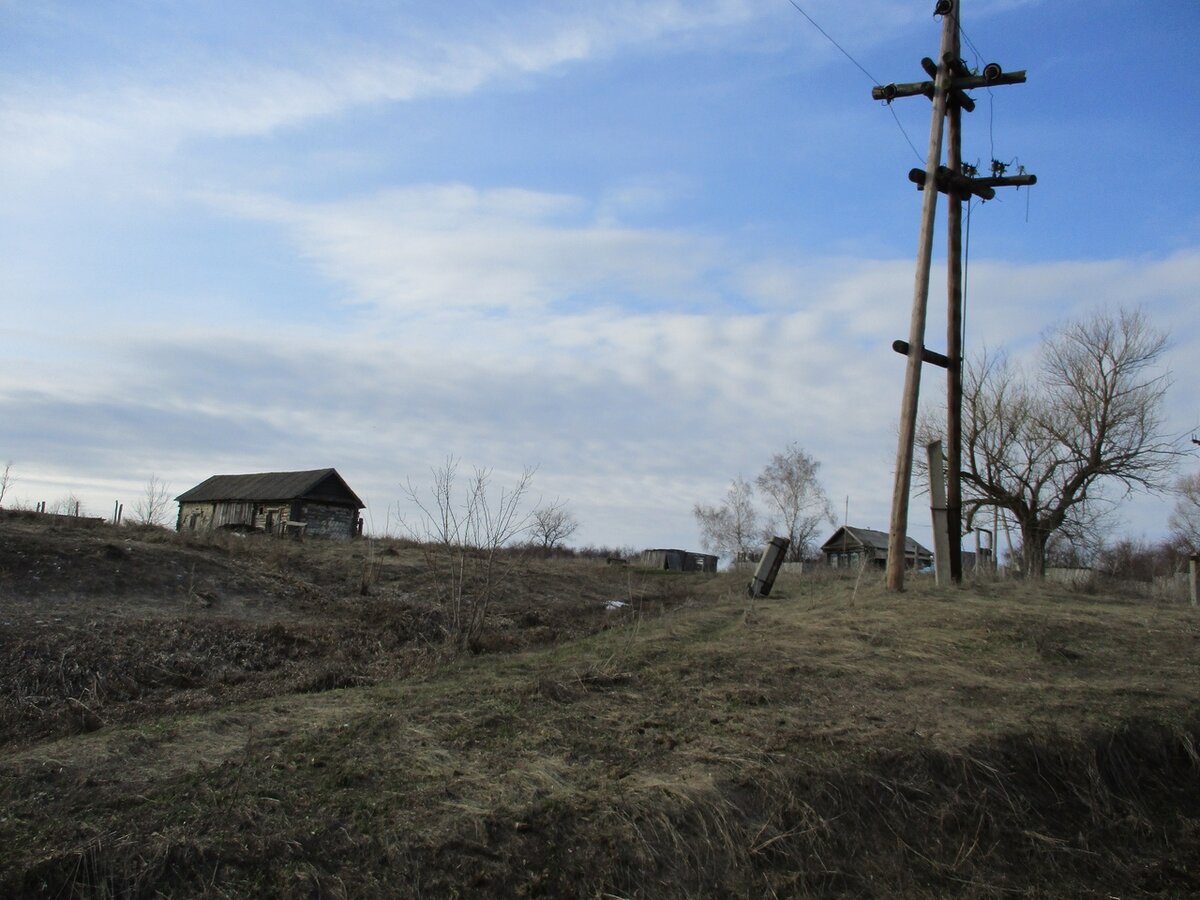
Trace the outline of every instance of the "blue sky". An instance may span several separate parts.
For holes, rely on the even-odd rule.
[[[927,143],[929,102],[915,97],[887,107],[870,99],[871,82],[785,0],[643,0],[602,4],[371,2],[335,3],[0,2],[0,461],[13,460],[13,497],[33,503],[75,493],[93,515],[134,503],[151,472],[180,492],[211,474],[336,466],[369,505],[369,522],[382,531],[407,479],[420,481],[449,454],[492,469],[501,483],[530,464],[538,494],[567,501],[582,521],[577,543],[695,547],[692,504],[716,500],[734,475],[753,476],[773,453],[795,440],[821,460],[824,488],[855,525],[886,528],[903,362],[889,345],[908,331],[920,196],[905,179]],[[1048,326],[1098,307],[1141,304],[1172,337],[1169,425],[1181,433],[1198,426],[1200,218],[1193,158],[1200,134],[1200,99],[1189,88],[1200,6],[1187,0],[1154,5],[1108,0],[963,0],[966,61],[1029,71],[1028,84],[978,92],[963,139],[967,160],[1018,161],[1040,177],[1033,191],[1010,191],[972,210],[967,343],[1028,352]],[[936,53],[939,26],[925,0],[804,1],[799,4],[880,82],[920,80],[919,57]],[[1171,499],[1138,497],[1121,508],[1123,534],[1162,535]],[[928,345],[944,345],[944,299],[934,271]],[[915,500],[910,533],[928,544],[928,514]],[[935,373],[923,389],[932,404],[943,392]]]

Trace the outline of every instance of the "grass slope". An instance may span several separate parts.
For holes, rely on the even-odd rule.
[[[683,605],[652,603],[617,627],[559,643],[453,660],[359,687],[234,699],[201,711],[165,707],[123,723],[17,748],[0,766],[0,894],[7,896],[804,896],[1181,896],[1200,893],[1200,724],[1195,717],[1200,636],[1195,610],[992,582],[946,592],[918,584],[899,598],[864,580],[784,580],[772,599],[747,610],[739,578],[692,579],[648,573],[632,577],[632,594],[682,588]],[[556,577],[579,587],[612,574],[563,561],[543,564],[533,583]],[[597,597],[614,585],[587,587]]]

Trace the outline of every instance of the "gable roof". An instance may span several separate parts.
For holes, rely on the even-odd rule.
[[[175,498],[177,502],[288,500],[312,499],[345,504],[352,504],[359,510],[365,505],[332,467],[316,470],[229,475],[214,475]]]
[[[887,551],[889,543],[889,533],[874,530],[849,526],[842,526],[821,546],[822,551],[840,549],[841,539],[843,531],[858,545],[879,550]],[[905,541],[905,547],[906,555],[911,554],[917,556],[932,556],[932,552],[911,538],[906,536]]]

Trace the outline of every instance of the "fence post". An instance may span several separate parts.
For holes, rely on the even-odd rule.
[[[1200,559],[1200,555],[1194,555],[1190,556],[1189,573],[1190,597],[1191,606],[1196,607],[1198,604],[1198,592],[1200,592]]]

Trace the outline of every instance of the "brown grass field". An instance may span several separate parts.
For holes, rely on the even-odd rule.
[[[421,550],[396,542],[298,543],[224,535],[201,541],[163,532],[7,514],[0,527],[0,897],[68,897],[1122,897],[1200,895],[1200,613],[1186,605],[1012,581],[981,581],[942,591],[918,577],[903,596],[885,593],[878,577],[801,576],[780,581],[771,599],[747,604],[741,575],[695,576],[617,568],[582,559],[518,560],[493,609],[481,652],[457,657],[442,653],[441,616]]]

